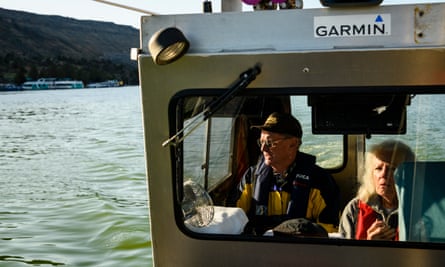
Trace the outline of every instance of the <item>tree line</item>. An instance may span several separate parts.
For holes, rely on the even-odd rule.
[[[120,63],[106,59],[89,59],[81,58],[79,59],[60,56],[52,58],[39,56],[23,56],[16,53],[7,53],[2,57],[0,57],[0,83],[11,83],[20,85],[26,81],[36,80],[43,77],[50,78],[70,78],[74,80],[82,80],[85,84],[110,80],[117,80],[122,81],[127,85],[138,85],[138,72],[136,62],[124,63]]]

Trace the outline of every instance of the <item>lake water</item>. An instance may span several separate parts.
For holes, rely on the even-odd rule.
[[[119,88],[6,92],[0,92],[0,181],[1,187],[0,204],[0,266],[14,267],[19,266],[122,266],[129,267],[152,266],[150,232],[148,214],[139,87],[123,87]]]

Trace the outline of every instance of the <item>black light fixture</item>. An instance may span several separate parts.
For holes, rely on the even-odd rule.
[[[248,5],[252,5],[254,10],[256,11],[261,10],[276,10],[278,7],[280,10],[285,9],[302,9],[303,7],[303,0],[242,0],[243,3]]]
[[[205,0],[203,3],[203,12],[206,13],[212,13],[212,2],[208,0]]]
[[[158,30],[149,40],[148,48],[153,58],[154,62],[158,65],[165,65],[173,62],[183,56],[187,52],[189,47],[189,43],[182,32],[178,29],[174,27]]]
[[[370,6],[379,5],[384,1],[382,0],[320,0],[320,2],[323,6],[332,7],[349,7],[366,6]]]

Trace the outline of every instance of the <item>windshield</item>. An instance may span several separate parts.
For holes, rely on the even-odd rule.
[[[363,104],[336,102],[341,106],[345,106],[345,110],[350,110],[350,114],[344,114],[338,108],[329,110],[330,115],[323,114],[323,108],[318,108],[313,99],[317,95],[292,94],[293,90],[289,89],[287,94],[277,94],[272,90],[264,90],[260,94],[250,93],[235,97],[211,117],[204,121],[199,120],[199,126],[187,128],[191,124],[197,123],[194,119],[208,103],[215,100],[216,96],[212,95],[196,96],[194,92],[178,101],[177,118],[183,118],[176,122],[185,128],[182,150],[177,150],[183,161],[178,161],[181,170],[177,175],[178,183],[192,181],[200,185],[209,194],[213,206],[218,209],[234,205],[226,200],[231,190],[237,187],[249,166],[255,166],[262,155],[261,150],[256,143],[260,136],[260,132],[251,126],[262,124],[267,116],[273,111],[288,112],[298,119],[302,126],[303,133],[300,151],[315,156],[317,165],[331,173],[341,188],[351,187],[351,192],[341,192],[341,210],[354,196],[360,183],[365,152],[372,146],[388,139],[401,141],[409,146],[414,153],[419,164],[435,162],[440,164],[445,161],[445,144],[440,141],[444,133],[443,122],[440,115],[445,107],[445,94],[419,94],[413,91],[403,95],[401,104],[392,101],[398,111],[390,111],[391,105],[385,106],[386,109],[375,111],[377,113],[392,112],[380,117],[385,123],[369,121],[365,123],[368,127],[365,132],[360,133],[363,124],[353,118],[365,115],[358,107]],[[430,222],[439,217],[444,217],[445,203],[440,202],[445,195],[439,192],[435,200],[426,200],[427,191],[414,192],[412,186],[406,183],[406,176],[404,183],[397,184],[401,200],[404,205],[399,219],[404,223],[403,240],[407,241],[414,240],[412,234],[414,228],[419,228],[419,221],[427,220],[428,229],[431,233],[429,237],[422,236],[424,242],[445,242],[445,233]],[[341,125],[340,129],[326,129],[319,125],[320,120],[317,116],[330,120],[335,125]],[[422,210],[426,213],[418,213],[417,222],[405,218],[413,209]],[[421,204],[414,206],[409,204],[414,198]],[[385,94],[384,99],[394,99],[394,95],[389,98]],[[382,107],[379,99],[375,105]],[[344,120],[350,120],[349,124],[344,124]],[[339,237],[334,233],[329,234],[333,237]],[[321,113],[315,117],[314,111]],[[367,95],[366,100],[374,99]],[[375,100],[382,98],[374,95]],[[425,184],[424,190],[430,187]]]

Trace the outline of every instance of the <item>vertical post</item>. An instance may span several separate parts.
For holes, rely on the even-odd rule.
[[[210,156],[211,144],[212,140],[211,136],[212,130],[211,131],[212,125],[212,117],[207,120],[206,130],[205,141],[206,147],[204,153],[205,153],[204,158],[205,162],[203,163],[202,168],[204,168],[204,188],[207,192],[208,189],[209,181],[209,169],[210,161],[209,163]]]

